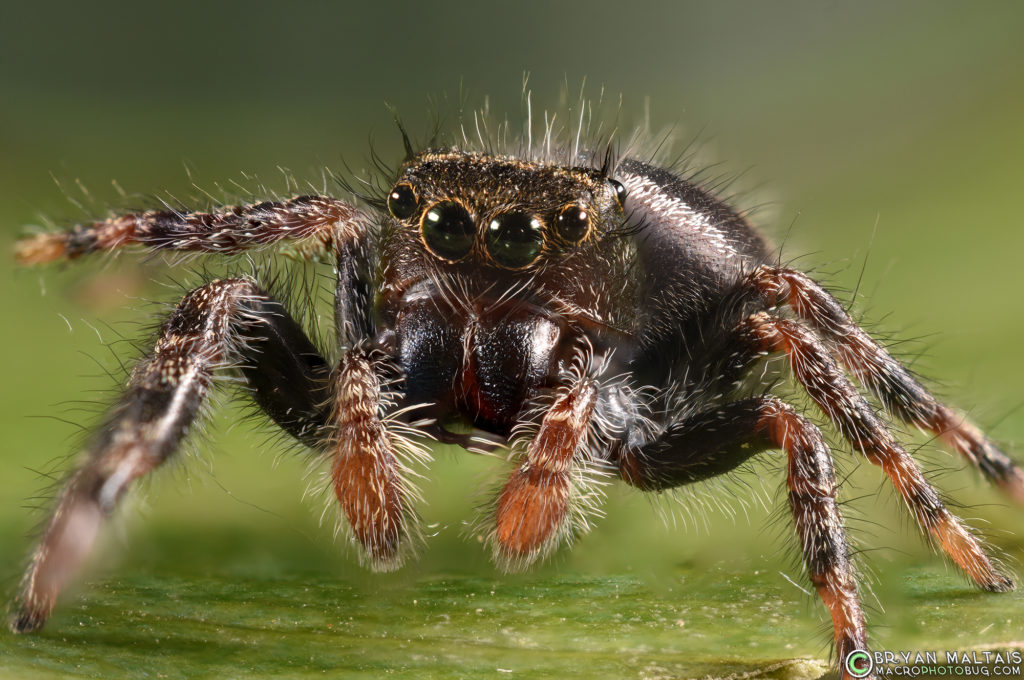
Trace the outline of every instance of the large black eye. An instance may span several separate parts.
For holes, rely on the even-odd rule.
[[[575,244],[583,240],[589,231],[590,224],[589,215],[583,207],[576,205],[571,205],[564,208],[558,215],[556,219],[556,225],[558,236],[565,241]]]
[[[509,212],[496,216],[488,226],[485,236],[485,242],[489,253],[496,263],[503,267],[514,269],[525,268],[537,260],[541,253],[544,241],[542,225],[539,219],[522,212]]]
[[[426,211],[421,222],[421,230],[426,245],[434,254],[446,260],[457,261],[466,256],[472,248],[475,232],[473,220],[465,208],[461,204],[451,201],[445,201],[436,204]]]
[[[613,179],[608,179],[609,183],[612,187],[615,194],[616,199],[620,206],[624,206],[624,202],[627,195],[627,191],[623,184]]]
[[[407,183],[400,183],[393,188],[389,194],[387,200],[387,206],[392,215],[398,219],[402,220],[407,219],[414,214],[418,206],[418,200],[414,191],[411,185]]]

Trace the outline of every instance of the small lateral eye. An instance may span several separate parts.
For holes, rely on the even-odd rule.
[[[451,262],[459,261],[468,254],[472,248],[475,236],[475,225],[465,206],[453,201],[443,201],[432,206],[425,212],[421,222],[421,232],[426,246],[434,255]]]
[[[578,205],[570,205],[562,209],[556,219],[556,228],[558,236],[564,241],[575,244],[581,242],[588,234],[590,227],[589,215],[584,208]]]
[[[496,216],[489,224],[485,236],[486,248],[493,259],[499,266],[509,269],[523,269],[534,263],[540,256],[544,246],[543,225],[538,218],[523,212],[511,211]]]
[[[627,191],[623,184],[618,181],[613,179],[608,179],[609,183],[612,187],[617,201],[621,207],[624,206],[624,202],[627,196]]]
[[[411,185],[407,183],[400,183],[393,188],[389,194],[387,200],[387,205],[390,212],[395,218],[402,220],[407,219],[415,213],[418,206],[418,200],[414,191]]]

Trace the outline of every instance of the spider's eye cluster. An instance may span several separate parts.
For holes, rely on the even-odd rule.
[[[475,224],[467,209],[460,203],[453,201],[442,201],[426,210],[421,221],[421,233],[426,247],[434,254],[442,259],[452,262],[460,260],[468,254],[472,248],[475,236]]]
[[[551,231],[546,234],[544,221],[539,217],[526,211],[510,210],[494,216],[483,233],[483,244],[491,260],[500,267],[513,270],[525,269],[537,262],[544,251],[547,238],[552,236],[559,244],[576,246],[591,233],[591,218],[589,212],[581,205],[571,204],[562,209],[554,218]],[[437,257],[452,263],[462,260],[472,251],[476,237],[475,221],[463,204],[449,200],[436,203],[425,211],[420,221],[420,232],[426,248]]]
[[[540,257],[544,244],[543,226],[541,220],[534,216],[520,211],[511,211],[496,216],[489,224],[485,234],[485,242],[488,252],[497,264],[508,269],[522,269],[534,263]]]
[[[400,183],[393,188],[389,194],[387,200],[387,207],[391,214],[396,218],[402,220],[408,219],[414,215],[418,207],[418,199],[412,186],[407,183]]]
[[[390,213],[399,220],[418,219],[420,238],[427,251],[442,260],[453,263],[463,260],[477,247],[481,248],[492,263],[504,269],[523,270],[535,264],[547,249],[553,246],[560,249],[580,245],[593,231],[593,215],[586,205],[574,202],[566,205],[556,212],[542,216],[528,210],[511,208],[493,215],[480,234],[477,219],[462,200],[444,200],[422,203],[411,185],[403,182],[395,186],[389,193],[387,203]]]

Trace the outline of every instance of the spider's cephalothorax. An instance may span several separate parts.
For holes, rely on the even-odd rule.
[[[616,347],[637,328],[638,283],[633,265],[635,250],[627,240],[608,236],[623,226],[622,187],[592,170],[563,168],[455,152],[422,155],[407,165],[386,201],[393,219],[384,223],[379,246],[382,287],[376,300],[375,326],[387,329],[405,378],[403,394],[408,404],[423,404],[418,411],[454,429],[473,427],[506,437],[517,424],[529,399],[558,386],[561,371],[580,350],[581,339],[601,348]]]
[[[60,590],[85,556],[100,525],[132,482],[170,458],[199,412],[217,371],[238,370],[256,403],[284,430],[325,457],[351,536],[374,568],[397,567],[415,533],[414,491],[406,481],[404,458],[420,451],[415,434],[463,444],[509,445],[519,458],[491,508],[490,535],[495,557],[505,567],[526,565],[584,528],[580,511],[599,500],[583,481],[589,471],[613,474],[642,490],[662,490],[728,473],[759,452],[776,448],[786,453],[788,497],[809,578],[832,616],[838,659],[866,646],[864,622],[842,518],[830,448],[817,427],[749,376],[763,355],[787,355],[796,379],[853,448],[886,474],[924,532],[981,588],[999,592],[1013,587],[968,528],[950,511],[861,391],[875,396],[892,417],[932,432],[1018,501],[1024,501],[1024,473],[971,423],[935,399],[895,360],[858,326],[833,297],[805,274],[774,264],[767,244],[742,216],[706,191],[667,170],[627,158],[599,169],[452,150],[411,155],[382,199],[361,207],[327,196],[305,196],[202,213],[157,211],[126,215],[23,241],[17,252],[22,263],[39,263],[134,245],[156,249],[230,254],[287,240],[300,242],[299,252],[331,251],[337,262],[336,328],[339,359],[328,362],[297,323],[250,277],[215,280],[187,294],[163,325],[154,348],[135,368],[127,390],[94,438],[87,459],[67,480],[23,583],[14,631],[33,631],[44,624]]]

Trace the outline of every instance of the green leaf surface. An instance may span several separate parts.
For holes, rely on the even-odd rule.
[[[817,604],[775,573],[740,571],[720,563],[709,570],[678,566],[661,575],[656,586],[635,575],[587,576],[564,573],[537,578],[426,574],[404,581],[340,580],[324,573],[278,572],[266,564],[256,574],[247,566],[233,571],[230,564],[204,575],[183,573],[181,568],[150,574],[124,574],[86,585],[37,636],[0,635],[0,676],[15,678],[95,677],[100,678],[366,677],[425,678],[583,678],[818,677],[827,670],[827,627],[822,626]],[[1019,649],[1024,613],[1024,597],[1019,593],[997,596],[976,592],[952,576],[932,567],[918,567],[904,573],[902,611],[911,611],[918,625],[898,633],[899,649]],[[875,614],[873,632],[889,638],[902,617]]]

